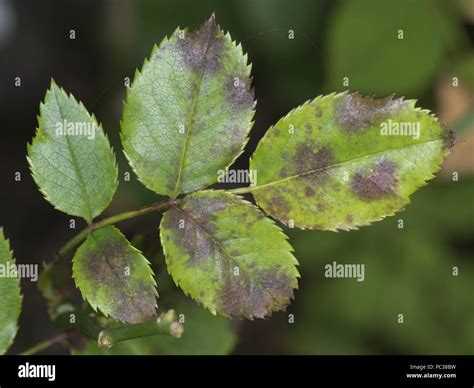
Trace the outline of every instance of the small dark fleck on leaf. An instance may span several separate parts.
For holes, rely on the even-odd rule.
[[[273,206],[278,209],[278,210],[280,214],[288,214],[291,210],[291,204],[286,201],[282,196],[275,195],[272,199],[272,206]]]
[[[307,186],[306,185],[304,192],[306,197],[313,197],[315,193],[315,192],[311,187]]]

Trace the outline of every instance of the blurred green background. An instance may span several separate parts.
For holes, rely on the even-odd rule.
[[[159,219],[156,215],[118,225],[152,261],[157,274],[161,308],[174,308],[185,317],[185,334],[181,340],[160,337],[131,341],[101,353],[173,354],[474,354],[474,2],[465,0],[298,0],[172,1],[132,0],[42,1],[0,0],[0,115],[3,127],[0,149],[0,171],[1,183],[0,222],[5,228],[19,262],[29,263],[46,261],[69,238],[77,232],[69,229],[69,217],[55,211],[41,197],[30,178],[25,158],[26,144],[34,134],[38,106],[52,77],[85,104],[103,124],[116,150],[122,174],[130,170],[121,152],[118,136],[125,77],[130,77],[160,40],[179,26],[198,26],[215,10],[219,24],[243,45],[253,65],[254,84],[258,101],[256,120],[250,143],[234,167],[247,168],[248,159],[268,127],[295,106],[317,95],[349,89],[380,96],[394,93],[419,100],[419,105],[432,110],[457,134],[458,142],[437,178],[414,195],[406,211],[358,231],[341,233],[287,230],[300,263],[301,285],[287,312],[275,314],[271,319],[255,321],[228,321],[205,312],[173,286],[162,261],[157,230]],[[57,332],[47,316],[46,304],[33,283],[22,283],[25,304],[17,339],[10,353],[16,353]],[[133,177],[131,182],[122,181],[107,215],[145,205],[158,199]],[[324,278],[324,266],[331,262],[365,264],[365,280]],[[93,344],[79,341],[73,353],[99,353]],[[69,353],[67,348],[60,345],[46,351],[50,353]],[[20,183],[12,179],[17,170],[23,175]],[[22,87],[14,87],[15,77],[21,77]],[[79,300],[71,282],[68,290]],[[69,39],[70,30],[75,30],[76,40]],[[398,323],[398,314],[404,314],[404,324]],[[459,276],[453,276],[453,266],[459,269]],[[397,227],[401,218],[405,227]],[[453,171],[460,179],[453,181]]]

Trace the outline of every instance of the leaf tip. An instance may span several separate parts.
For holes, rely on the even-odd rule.
[[[208,22],[215,24],[216,20],[216,14],[214,10],[213,10],[210,17],[209,16]]]
[[[54,88],[58,88],[58,86],[56,82],[53,77],[51,77],[50,84],[50,89]]]

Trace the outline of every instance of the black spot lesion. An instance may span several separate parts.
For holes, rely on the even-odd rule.
[[[310,198],[314,196],[315,194],[315,193],[314,189],[308,186],[306,186],[304,190],[304,192],[305,196]]]
[[[291,175],[300,176],[308,187],[314,188],[327,181],[328,175],[328,167],[333,164],[335,159],[332,149],[325,145],[302,143],[296,147],[296,153],[294,161],[292,165],[293,170]]]
[[[97,288],[105,284],[108,286],[119,287],[122,285],[117,284],[119,271],[125,267],[125,262],[124,258],[126,254],[123,244],[120,241],[107,243],[101,242],[97,249],[89,253],[85,262],[86,269],[89,279],[93,280],[97,284]]]
[[[271,206],[275,209],[275,213],[271,213],[274,214],[281,214],[285,216],[283,217],[288,217],[292,209],[292,207],[290,203],[279,194],[275,194],[271,199]]]
[[[129,257],[128,246],[121,241],[113,241],[107,242],[101,241],[94,251],[89,254],[85,263],[88,278],[93,284],[91,297],[95,298],[99,290],[105,287],[108,293],[115,298],[111,302],[112,310],[112,316],[119,321],[132,324],[146,321],[156,316],[156,296],[153,288],[144,283],[142,284],[135,282],[134,278],[125,276],[124,271],[125,267],[131,267],[132,271],[134,263],[129,263]]]
[[[123,294],[115,301],[114,305],[115,307],[113,316],[120,321],[134,324],[144,322],[152,319],[156,317],[156,309],[157,305],[156,300],[156,296],[152,288],[146,286],[146,285],[138,283],[134,285],[134,291],[131,293]]]
[[[181,249],[188,256],[187,265],[194,267],[197,266],[205,267],[210,261],[215,247],[213,246],[211,241],[205,231],[197,226],[193,220],[188,216],[186,212],[181,209],[176,208],[172,208],[167,211],[167,214],[164,220],[163,227],[169,230],[173,243]],[[210,228],[207,223],[205,227]]]
[[[279,171],[278,174],[279,178],[282,178],[283,179],[288,177],[289,175],[286,167],[282,167]]]
[[[303,173],[323,169],[329,166],[334,159],[332,150],[327,146],[322,146],[312,145],[305,143],[299,143],[296,149],[295,166],[300,173]]]
[[[402,109],[404,102],[403,98],[394,98],[394,95],[379,99],[368,96],[363,96],[358,93],[349,93],[334,101],[334,111],[336,124],[351,134],[358,133],[367,128],[383,120],[391,114],[396,114]]]
[[[352,178],[351,184],[351,188],[356,197],[367,202],[392,197],[396,195],[395,191],[398,185],[398,180],[396,174],[396,165],[391,161],[384,158],[370,171],[357,171]]]
[[[214,74],[220,69],[222,57],[224,53],[224,36],[219,26],[216,22],[214,14],[198,29],[185,33],[184,37],[180,37],[180,32],[176,32],[177,48],[179,53],[185,65],[192,71],[203,71],[209,74]]]
[[[303,193],[308,198],[314,198],[316,194],[316,189],[329,182],[329,169],[335,162],[335,157],[332,150],[329,146],[320,144],[316,142],[302,142],[297,145],[295,153],[286,153],[283,157],[283,165],[278,173],[279,179],[294,178],[298,178],[303,186]],[[266,189],[267,196],[271,198],[268,202],[270,206],[279,208],[276,214],[285,214],[286,217],[292,208],[289,206],[281,206],[281,204],[277,204],[277,198],[281,197],[280,193],[271,194],[272,189]]]
[[[181,210],[192,213],[196,217],[199,215],[205,215],[203,214],[211,215],[225,210],[234,204],[232,197],[224,196],[214,197],[216,196],[196,196],[189,200],[189,202],[185,199],[181,207]]]
[[[224,196],[216,198],[216,197],[201,196],[190,199],[184,199],[179,207],[175,207],[168,210],[163,222],[163,227],[169,230],[172,239],[175,245],[179,247],[187,254],[188,258],[186,264],[192,267],[198,266],[205,269],[211,269],[214,264],[213,259],[218,249],[212,237],[218,233],[219,227],[219,214],[230,207],[235,205],[233,198]]]
[[[238,318],[242,317],[253,318],[265,318],[273,313],[271,312],[284,310],[294,295],[294,290],[297,286],[296,278],[293,278],[276,269],[266,269],[252,279],[247,274],[242,274],[239,276],[228,276],[221,291],[218,295],[217,300],[218,307],[224,316],[231,318]]]
[[[320,176],[324,175],[324,170],[333,163],[335,159],[331,148],[325,145],[321,145],[314,143],[302,142],[297,145],[295,154],[287,152],[283,157],[284,163],[278,173],[279,178],[283,179],[285,178],[307,174],[311,175]]]
[[[227,99],[230,103],[231,107],[236,110],[242,110],[253,109],[255,106],[255,95],[254,90],[251,86],[251,79],[247,77],[237,76],[229,76],[226,82],[225,87],[225,91]]]
[[[278,188],[272,187],[268,187],[260,193],[259,199],[264,205],[266,213],[274,215],[281,221],[287,225],[289,219],[292,208],[291,204],[284,198]]]

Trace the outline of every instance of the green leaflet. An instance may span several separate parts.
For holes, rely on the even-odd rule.
[[[165,38],[158,47],[154,46],[150,59],[145,61],[141,72],[137,71],[132,86],[128,90],[123,114],[121,138],[128,160],[141,181],[150,189],[157,193],[174,197],[181,193],[193,192],[217,181],[218,171],[227,167],[241,154],[251,127],[254,114],[254,97],[250,78],[251,66],[247,64],[247,56],[243,54],[242,47],[234,43],[228,33],[224,34],[212,16],[202,27],[193,32],[177,29],[170,38]]]
[[[99,348],[96,341],[88,341],[83,350],[73,350],[73,354],[80,355],[201,355],[225,355],[230,353],[237,342],[237,338],[231,327],[231,322],[222,317],[212,315],[207,311],[198,306],[188,298],[182,296],[177,303],[173,297],[172,304],[179,319],[183,319],[184,332],[182,337],[178,339],[165,335],[160,335],[124,341],[116,344],[110,349]]]
[[[453,141],[451,132],[445,129],[428,111],[415,108],[415,101],[391,97],[375,99],[354,93],[340,93],[317,98],[293,110],[269,130],[258,146],[251,160],[250,167],[258,172],[258,179],[251,191],[256,201],[267,213],[288,225],[303,228],[327,230],[347,230],[379,220],[400,210],[409,202],[409,196],[431,179],[448,153]],[[404,126],[406,132],[412,130],[411,135],[395,135],[396,124]],[[415,134],[419,127],[419,137]]]
[[[184,291],[213,313],[218,312],[227,317],[262,318],[285,308],[293,296],[293,289],[297,288],[297,262],[292,253],[292,249],[282,231],[268,218],[250,203],[234,195],[220,191],[201,191],[184,198],[177,207],[170,208],[164,215],[161,224],[161,238],[168,269],[174,280]]]
[[[149,263],[143,255],[128,242],[118,229],[112,226],[108,226],[91,233],[83,244],[77,251],[73,259],[73,277],[83,296],[95,310],[99,309],[105,316],[110,316],[118,321],[126,323],[139,323],[154,318],[156,314],[156,286]]]
[[[0,265],[7,273],[0,276],[0,354],[4,354],[13,342],[17,332],[17,326],[18,320],[21,310],[22,297],[20,294],[20,279],[17,277],[7,277],[9,266],[15,265],[15,260],[13,259],[9,244],[4,235],[3,228],[0,228]]]
[[[107,207],[112,199],[118,184],[117,177],[118,173],[114,154],[104,133],[94,116],[90,115],[82,103],[77,102],[72,95],[68,95],[52,81],[51,85],[40,108],[37,133],[31,145],[28,145],[28,159],[33,177],[46,199],[56,208],[68,214],[85,218],[89,223]]]

